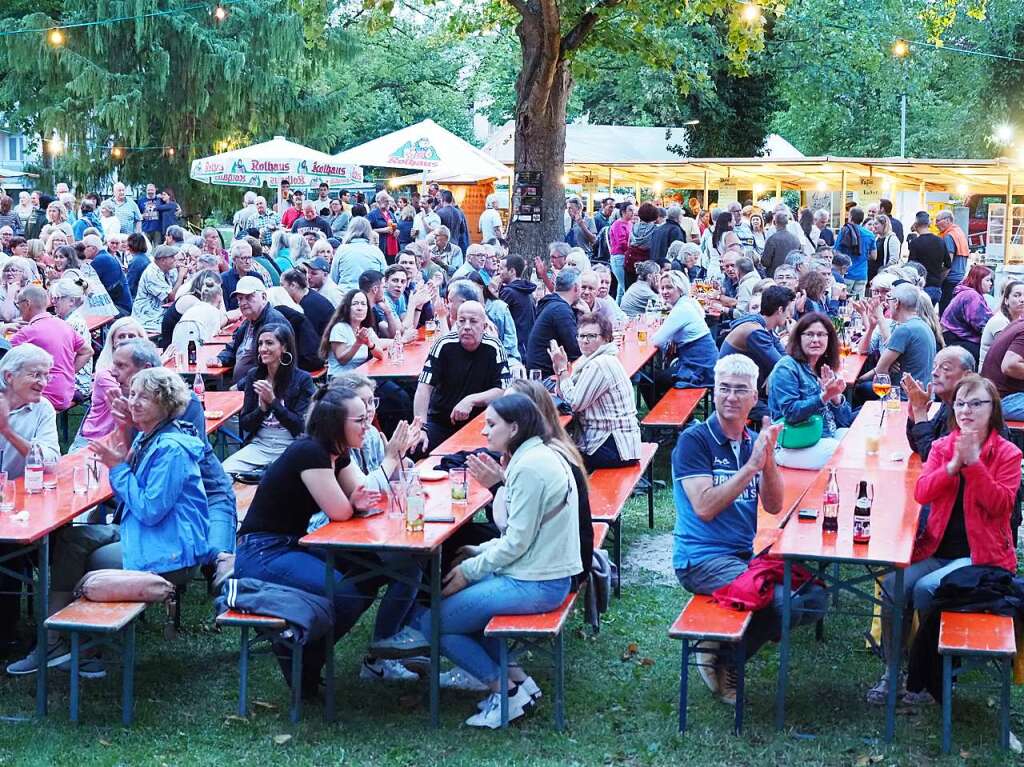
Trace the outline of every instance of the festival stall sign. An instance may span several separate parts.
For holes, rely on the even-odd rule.
[[[426,120],[346,150],[333,158],[337,162],[385,168],[396,168],[414,171],[415,175],[393,180],[396,184],[432,181],[455,183],[473,183],[484,179],[509,177],[508,168],[430,119]]]
[[[190,178],[209,184],[246,187],[277,186],[283,181],[288,181],[293,188],[318,187],[322,182],[336,188],[363,181],[362,168],[357,165],[341,162],[329,155],[277,136],[270,141],[192,161],[190,172]]]

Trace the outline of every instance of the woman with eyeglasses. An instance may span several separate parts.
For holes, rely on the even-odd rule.
[[[914,609],[923,618],[931,609],[935,594],[943,578],[952,571],[971,565],[999,568],[1016,574],[1017,558],[1011,531],[1011,518],[1021,477],[1021,450],[1001,435],[1005,430],[1000,399],[995,384],[975,374],[966,374],[954,387],[947,435],[933,442],[915,487],[914,501],[931,507],[924,530],[918,534],[909,566],[904,571],[902,598],[906,607],[900,637],[893,637],[891,602],[896,580],[891,574],[883,578],[882,643],[886,649],[895,638],[901,651],[908,636]],[[889,682],[885,675],[868,694],[868,702],[884,704]],[[904,704],[934,703],[926,691],[908,693],[903,698]]]
[[[780,466],[805,469],[820,469],[828,461],[854,417],[849,403],[843,395],[846,387],[845,379],[836,373],[840,362],[838,336],[829,317],[820,313],[810,313],[803,316],[790,332],[786,355],[781,358],[769,376],[767,382],[769,411],[773,420],[784,419],[786,427],[803,427],[817,431],[817,420],[821,422],[821,436],[815,443],[803,448],[776,448],[776,461]]]
[[[631,381],[618,358],[618,348],[613,339],[613,331],[610,321],[602,314],[586,314],[578,320],[577,338],[582,356],[569,369],[567,352],[553,340],[549,351],[556,381],[556,391],[571,407],[578,427],[577,444],[583,455],[585,466],[588,473],[600,468],[615,468],[634,463],[639,459],[641,439]]]
[[[1001,332],[1012,322],[1024,317],[1024,281],[1014,280],[1009,280],[1003,285],[1002,296],[999,311],[994,313],[983,329],[980,346],[979,371],[983,364],[989,348]]]
[[[322,552],[299,544],[312,519],[322,510],[332,522],[342,522],[380,505],[380,482],[369,481],[351,457],[351,450],[361,448],[371,425],[365,402],[350,388],[330,387],[316,391],[306,420],[305,433],[291,443],[276,461],[267,466],[239,532],[235,566],[236,577],[251,577],[325,596],[325,566]],[[377,577],[353,584],[355,573],[350,568],[343,572],[336,569],[333,573],[335,638],[343,638],[373,602],[372,592],[386,581]],[[373,473],[382,481],[394,476],[409,448],[412,431],[406,422],[400,422],[387,446],[380,466]],[[302,692],[305,698],[315,696],[328,649],[322,641],[306,645],[303,661]],[[275,647],[285,678],[290,680],[290,656],[281,648]]]
[[[244,403],[239,415],[239,424],[243,437],[243,446],[222,463],[226,473],[259,472],[279,457],[302,432],[306,413],[316,387],[309,374],[298,368],[295,339],[290,326],[270,324],[261,328],[257,340],[257,364],[249,374],[238,383],[238,389],[244,391]]]
[[[976,263],[970,269],[964,279],[953,291],[953,298],[942,314],[941,323],[945,345],[957,345],[969,350],[976,361],[979,362],[981,336],[986,324],[993,315],[985,298],[992,290],[994,279],[992,269]]]

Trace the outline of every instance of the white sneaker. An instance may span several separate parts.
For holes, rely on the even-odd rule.
[[[370,653],[379,658],[402,658],[420,655],[429,652],[430,646],[428,641],[421,632],[409,626],[405,626],[393,636],[371,642]]]
[[[695,660],[700,677],[708,689],[716,696],[720,693],[719,670],[719,659],[717,655],[707,652],[701,651],[697,651]],[[717,649],[721,643],[706,641],[701,643],[702,648],[711,649]]]
[[[364,656],[359,673],[359,679],[370,681],[414,681],[420,677],[414,672],[409,670],[397,660],[376,659],[372,662]]]
[[[467,719],[466,725],[476,727],[484,727],[495,729],[501,727],[501,693],[493,693],[484,701],[485,705],[483,710]],[[508,701],[508,721],[510,722],[524,715],[526,705],[532,701],[524,687],[519,685],[514,695],[510,695]]]
[[[450,689],[471,692],[485,692],[489,690],[489,687],[478,680],[463,669],[457,666],[449,670],[440,674],[440,687],[444,689]]]
[[[534,705],[543,695],[541,690],[532,677],[528,676],[523,681],[518,683],[520,688],[525,690],[530,697],[530,702],[526,704],[525,708],[528,709]],[[486,699],[478,703],[478,709],[483,711],[487,703]]]

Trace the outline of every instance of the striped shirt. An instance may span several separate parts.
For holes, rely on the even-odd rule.
[[[608,342],[590,355],[577,360],[570,376],[559,383],[560,394],[571,407],[582,433],[578,440],[584,453],[591,455],[612,435],[621,460],[634,460],[640,457],[641,437],[631,382],[618,358],[616,344]]]

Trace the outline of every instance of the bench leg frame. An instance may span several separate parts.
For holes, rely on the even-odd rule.
[[[134,679],[136,643],[135,624],[134,620],[117,632],[113,632],[112,637],[121,634],[119,645],[105,634],[91,634],[85,631],[69,631],[70,645],[69,719],[74,724],[78,724],[80,719],[81,679],[79,674],[82,650],[102,646],[119,651],[122,669],[122,723],[126,726],[132,725],[134,714]],[[84,633],[87,637],[83,646],[82,639]]]
[[[512,644],[528,647],[552,659],[554,683],[554,717],[556,731],[562,732],[565,728],[564,650],[564,629],[549,639],[536,640],[524,637],[500,637],[499,658],[500,669],[501,729],[507,729],[509,721],[509,713],[508,698],[509,690],[508,661]],[[549,641],[551,645],[550,649],[545,646]]]
[[[966,653],[942,653],[943,692],[942,709],[942,753],[947,754],[951,751],[952,741],[952,716],[953,682],[964,672],[977,667],[984,667],[994,669],[1000,688],[1000,706],[998,722],[999,745],[1004,750],[1009,750],[1010,689],[1013,657],[971,655]],[[963,665],[957,669],[953,668],[954,656],[963,659]]]
[[[690,667],[698,668],[695,658],[697,653],[707,653],[719,658],[725,658],[735,664],[737,669],[736,704],[734,718],[734,734],[738,736],[742,735],[745,695],[745,652],[741,643],[722,643],[717,647],[703,646],[703,642],[716,640],[709,640],[682,638],[680,674],[678,729],[680,735],[685,734],[687,723],[688,691],[688,677]]]
[[[265,641],[274,641],[271,637],[259,634],[251,639],[249,635],[250,626],[242,625],[240,629],[239,680],[239,693],[238,714],[242,717],[248,717],[248,707],[247,703],[250,659],[251,649],[254,644]],[[297,723],[301,717],[302,701],[302,646],[294,639],[287,639],[279,636],[275,639],[291,651],[290,718],[291,723]]]

